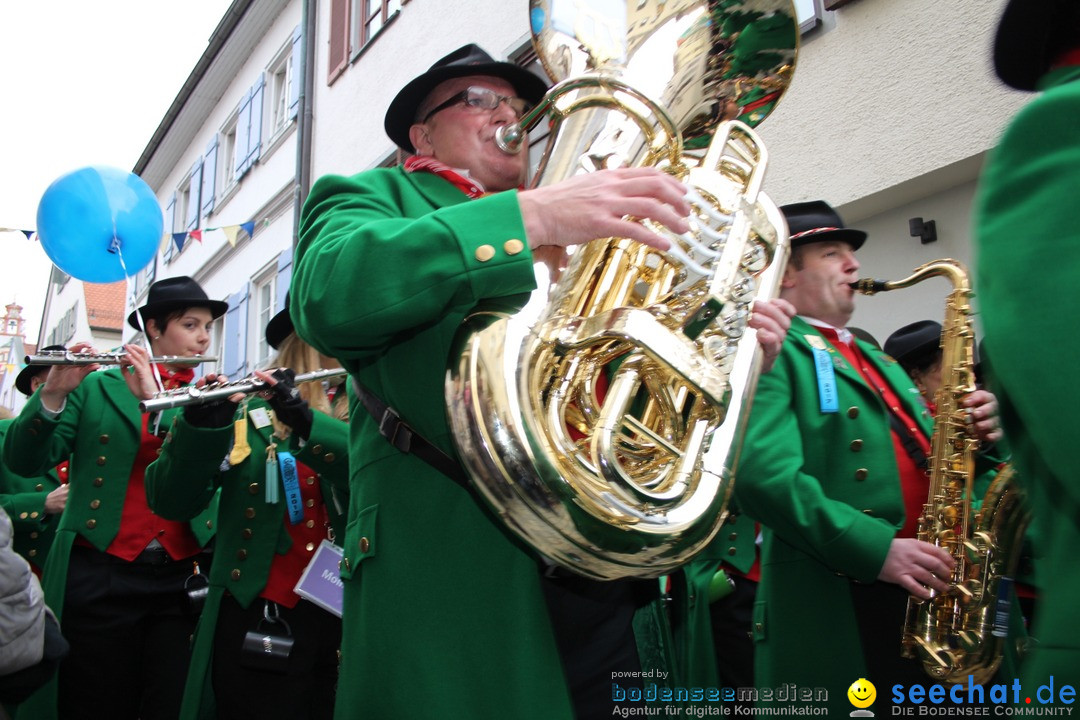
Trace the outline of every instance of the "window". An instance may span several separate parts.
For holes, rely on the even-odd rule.
[[[815,0],[794,0],[799,29],[801,33],[814,28],[821,22],[821,13]]]
[[[217,357],[218,361],[211,364],[206,364],[205,372],[220,372],[223,365],[223,347],[224,317],[222,316],[213,321],[210,332],[211,338],[210,343],[208,347],[207,354],[213,357]]]
[[[276,311],[276,295],[275,288],[276,268],[255,280],[253,284],[253,290],[254,306],[252,310],[254,314],[254,322],[248,327],[257,328],[258,332],[253,333],[256,337],[256,350],[252,367],[260,368],[268,365],[274,350],[266,341],[264,330]]]
[[[298,75],[301,63],[300,53],[302,48],[299,25],[293,32],[292,38],[280,51],[268,69],[268,75],[270,79],[270,121],[269,134],[271,139],[283,132],[297,115],[299,99],[299,90],[300,80]]]
[[[10,318],[7,322],[7,334],[14,335],[18,333],[18,322],[15,318]]]
[[[350,36],[351,46],[354,52],[357,52],[374,39],[381,29],[399,12],[401,5],[400,0],[352,0],[353,5],[351,14],[352,24]]]
[[[219,185],[224,191],[232,187],[237,180],[234,170],[237,164],[237,115],[233,114],[222,129],[220,135],[219,155],[220,159],[219,166]]]
[[[77,301],[62,317],[58,323],[49,334],[46,345],[68,345],[75,333],[76,327],[76,317],[79,305]]]
[[[176,204],[175,213],[172,226],[169,232],[183,232],[187,230],[187,218],[192,205],[192,196],[190,182],[190,178],[183,182],[176,192]]]

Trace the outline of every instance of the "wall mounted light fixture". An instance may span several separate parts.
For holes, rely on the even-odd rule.
[[[925,221],[920,217],[909,219],[909,228],[911,237],[920,237],[922,244],[927,244],[937,241],[936,223],[933,219]]]

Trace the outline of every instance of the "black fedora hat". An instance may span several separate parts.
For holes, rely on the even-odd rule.
[[[867,234],[863,231],[844,227],[843,222],[838,213],[827,203],[819,200],[785,205],[780,208],[787,221],[792,248],[816,242],[829,241],[840,241],[848,243],[854,250],[858,250],[866,240]]]
[[[534,104],[538,103],[547,90],[547,84],[535,74],[513,63],[497,61],[475,44],[467,44],[438,60],[425,72],[407,84],[392,101],[385,115],[384,128],[388,136],[400,147],[409,152],[415,151],[409,136],[409,128],[417,122],[417,112],[420,105],[436,86],[449,79],[474,75],[499,77],[509,82],[520,96]]]
[[[999,78],[1009,86],[1022,90],[1035,90],[1040,79],[1064,51],[1080,45],[1080,0],[1010,0],[1001,16],[997,29],[994,47],[994,67]]]
[[[227,311],[228,305],[225,301],[210,300],[206,293],[196,281],[187,276],[179,276],[154,282],[149,288],[146,304],[129,314],[127,321],[129,325],[137,330],[142,330],[138,322],[137,313],[142,316],[144,323],[147,318],[171,311],[193,307],[204,307],[210,310],[213,318],[219,317]]]
[[[936,321],[928,320],[922,320],[903,326],[890,335],[886,340],[883,349],[885,353],[896,359],[905,370],[920,366],[934,356],[940,348],[942,325]]]
[[[283,341],[294,331],[294,326],[289,313],[289,296],[286,294],[284,309],[275,314],[269,321],[265,329],[265,337],[268,344],[275,349],[278,349]]]
[[[17,375],[15,381],[16,388],[23,394],[29,397],[32,394],[31,381],[36,375],[48,373],[50,367],[46,365],[27,365]],[[67,348],[62,345],[51,345],[42,348],[38,351],[42,354],[52,352],[66,352]]]

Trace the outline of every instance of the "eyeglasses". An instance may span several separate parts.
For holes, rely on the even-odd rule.
[[[465,90],[453,96],[429,111],[420,122],[426,123],[434,114],[459,103],[464,103],[467,108],[478,110],[495,110],[504,101],[515,113],[519,119],[533,107],[532,103],[520,97],[514,97],[502,96],[484,87],[470,86]]]

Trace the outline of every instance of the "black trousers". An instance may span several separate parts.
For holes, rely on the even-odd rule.
[[[257,597],[246,610],[229,594],[222,599],[214,640],[213,683],[218,718],[231,720],[281,718],[296,720],[332,719],[338,675],[338,652],[341,642],[341,619],[303,599],[293,609],[277,606],[278,615],[288,624],[294,643],[283,673],[254,669],[244,666],[243,639],[249,631],[256,630],[264,616],[265,601]],[[280,626],[265,624],[261,627],[280,633]]]
[[[615,672],[641,672],[641,667],[632,624],[636,610],[656,594],[657,582],[624,580],[602,582],[565,573],[553,578],[542,578],[542,585],[577,720],[609,719],[612,715],[612,683]],[[623,688],[642,687],[642,678],[622,675],[618,683]]]
[[[758,583],[738,574],[731,574],[734,585],[732,592],[710,604],[710,618],[716,662],[721,686],[731,688],[754,687],[754,645],[752,637],[752,618]],[[752,702],[739,703],[750,707]]]
[[[109,718],[113,720],[157,720],[177,717],[190,658],[190,642],[197,618],[187,607],[184,582],[192,572],[192,559],[173,562],[163,553],[144,553],[140,561],[128,562],[79,544],[72,548],[61,628],[71,648],[59,671],[59,715],[66,720]],[[201,570],[208,573],[210,556],[199,556]]]

